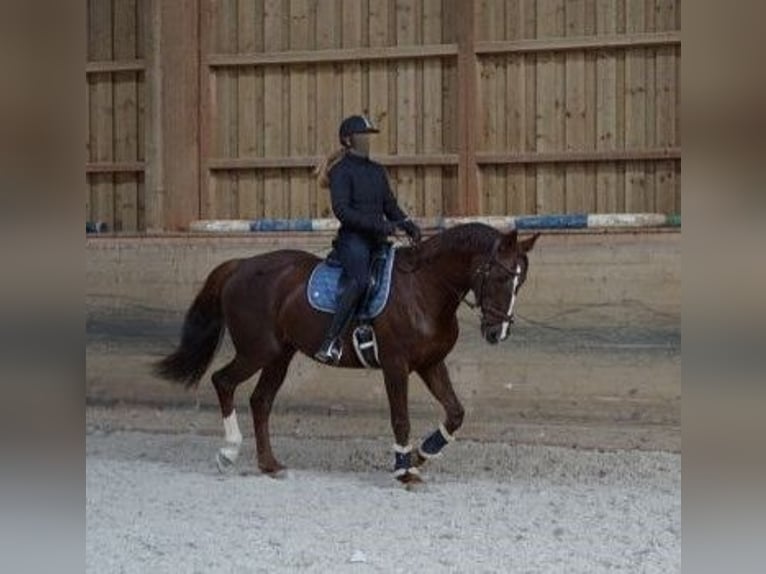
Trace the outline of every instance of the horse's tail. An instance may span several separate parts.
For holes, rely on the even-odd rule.
[[[208,276],[205,283],[187,312],[183,324],[180,345],[174,352],[156,363],[154,369],[156,375],[170,381],[183,384],[188,388],[197,385],[211,363],[220,343],[224,328],[224,321],[221,303],[221,295],[224,285],[239,266],[241,259],[234,259],[225,262],[214,269]]]

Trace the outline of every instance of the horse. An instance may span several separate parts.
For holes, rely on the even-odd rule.
[[[391,426],[394,437],[394,478],[405,484],[422,482],[419,468],[451,442],[464,420],[464,409],[455,392],[445,362],[458,338],[457,310],[470,291],[481,314],[480,333],[486,342],[493,345],[507,339],[514,320],[514,309],[519,291],[527,278],[529,263],[528,255],[540,234],[521,240],[516,229],[504,233],[484,224],[470,223],[449,228],[416,245],[398,247],[391,282],[391,296],[385,308],[372,322],[379,348],[379,360],[389,404]],[[283,249],[247,258],[226,260],[211,271],[185,315],[178,349],[155,363],[155,373],[161,378],[190,387],[197,386],[216,354],[225,328],[229,332],[236,354],[230,362],[212,374],[212,382],[219,400],[225,435],[225,445],[216,453],[219,470],[231,468],[237,460],[242,441],[233,402],[236,387],[259,371],[260,375],[249,401],[254,428],[258,468],[265,474],[278,477],[286,470],[272,452],[268,417],[295,353],[300,352],[312,358],[319,347],[332,315],[312,309],[306,295],[307,280],[321,258],[304,251]],[[408,379],[415,371],[444,410],[446,419],[412,451],[408,409]],[[343,353],[338,368],[364,368],[354,353]],[[351,348],[350,334],[346,334],[342,347]]]

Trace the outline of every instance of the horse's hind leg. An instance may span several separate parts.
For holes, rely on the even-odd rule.
[[[432,394],[439,402],[446,411],[446,421],[423,440],[414,458],[414,465],[419,466],[429,459],[438,456],[446,445],[454,440],[453,435],[463,423],[464,409],[454,391],[446,366],[443,360],[429,367],[417,371]]]
[[[257,368],[243,356],[238,354],[232,361],[212,375],[212,381],[218,397],[222,415],[225,435],[225,445],[219,449],[216,459],[219,470],[223,472],[231,468],[237,460],[240,451],[242,440],[242,435],[239,428],[233,403],[234,393],[237,386],[255,373]]]
[[[256,441],[258,464],[260,470],[264,473],[274,476],[286,468],[275,459],[271,446],[269,431],[269,418],[274,400],[285,379],[289,365],[295,353],[294,349],[285,350],[275,359],[264,367],[257,384],[250,397],[250,403],[253,420]]]

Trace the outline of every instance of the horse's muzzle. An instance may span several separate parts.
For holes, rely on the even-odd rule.
[[[484,338],[489,344],[494,345],[501,341],[502,327],[499,325],[492,325],[490,326],[482,327],[482,334]]]

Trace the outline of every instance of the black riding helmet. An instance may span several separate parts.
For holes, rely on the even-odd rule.
[[[364,133],[379,133],[379,131],[366,116],[358,115],[353,115],[344,119],[340,125],[339,132],[339,142],[345,147],[344,139],[347,138],[353,134]]]

